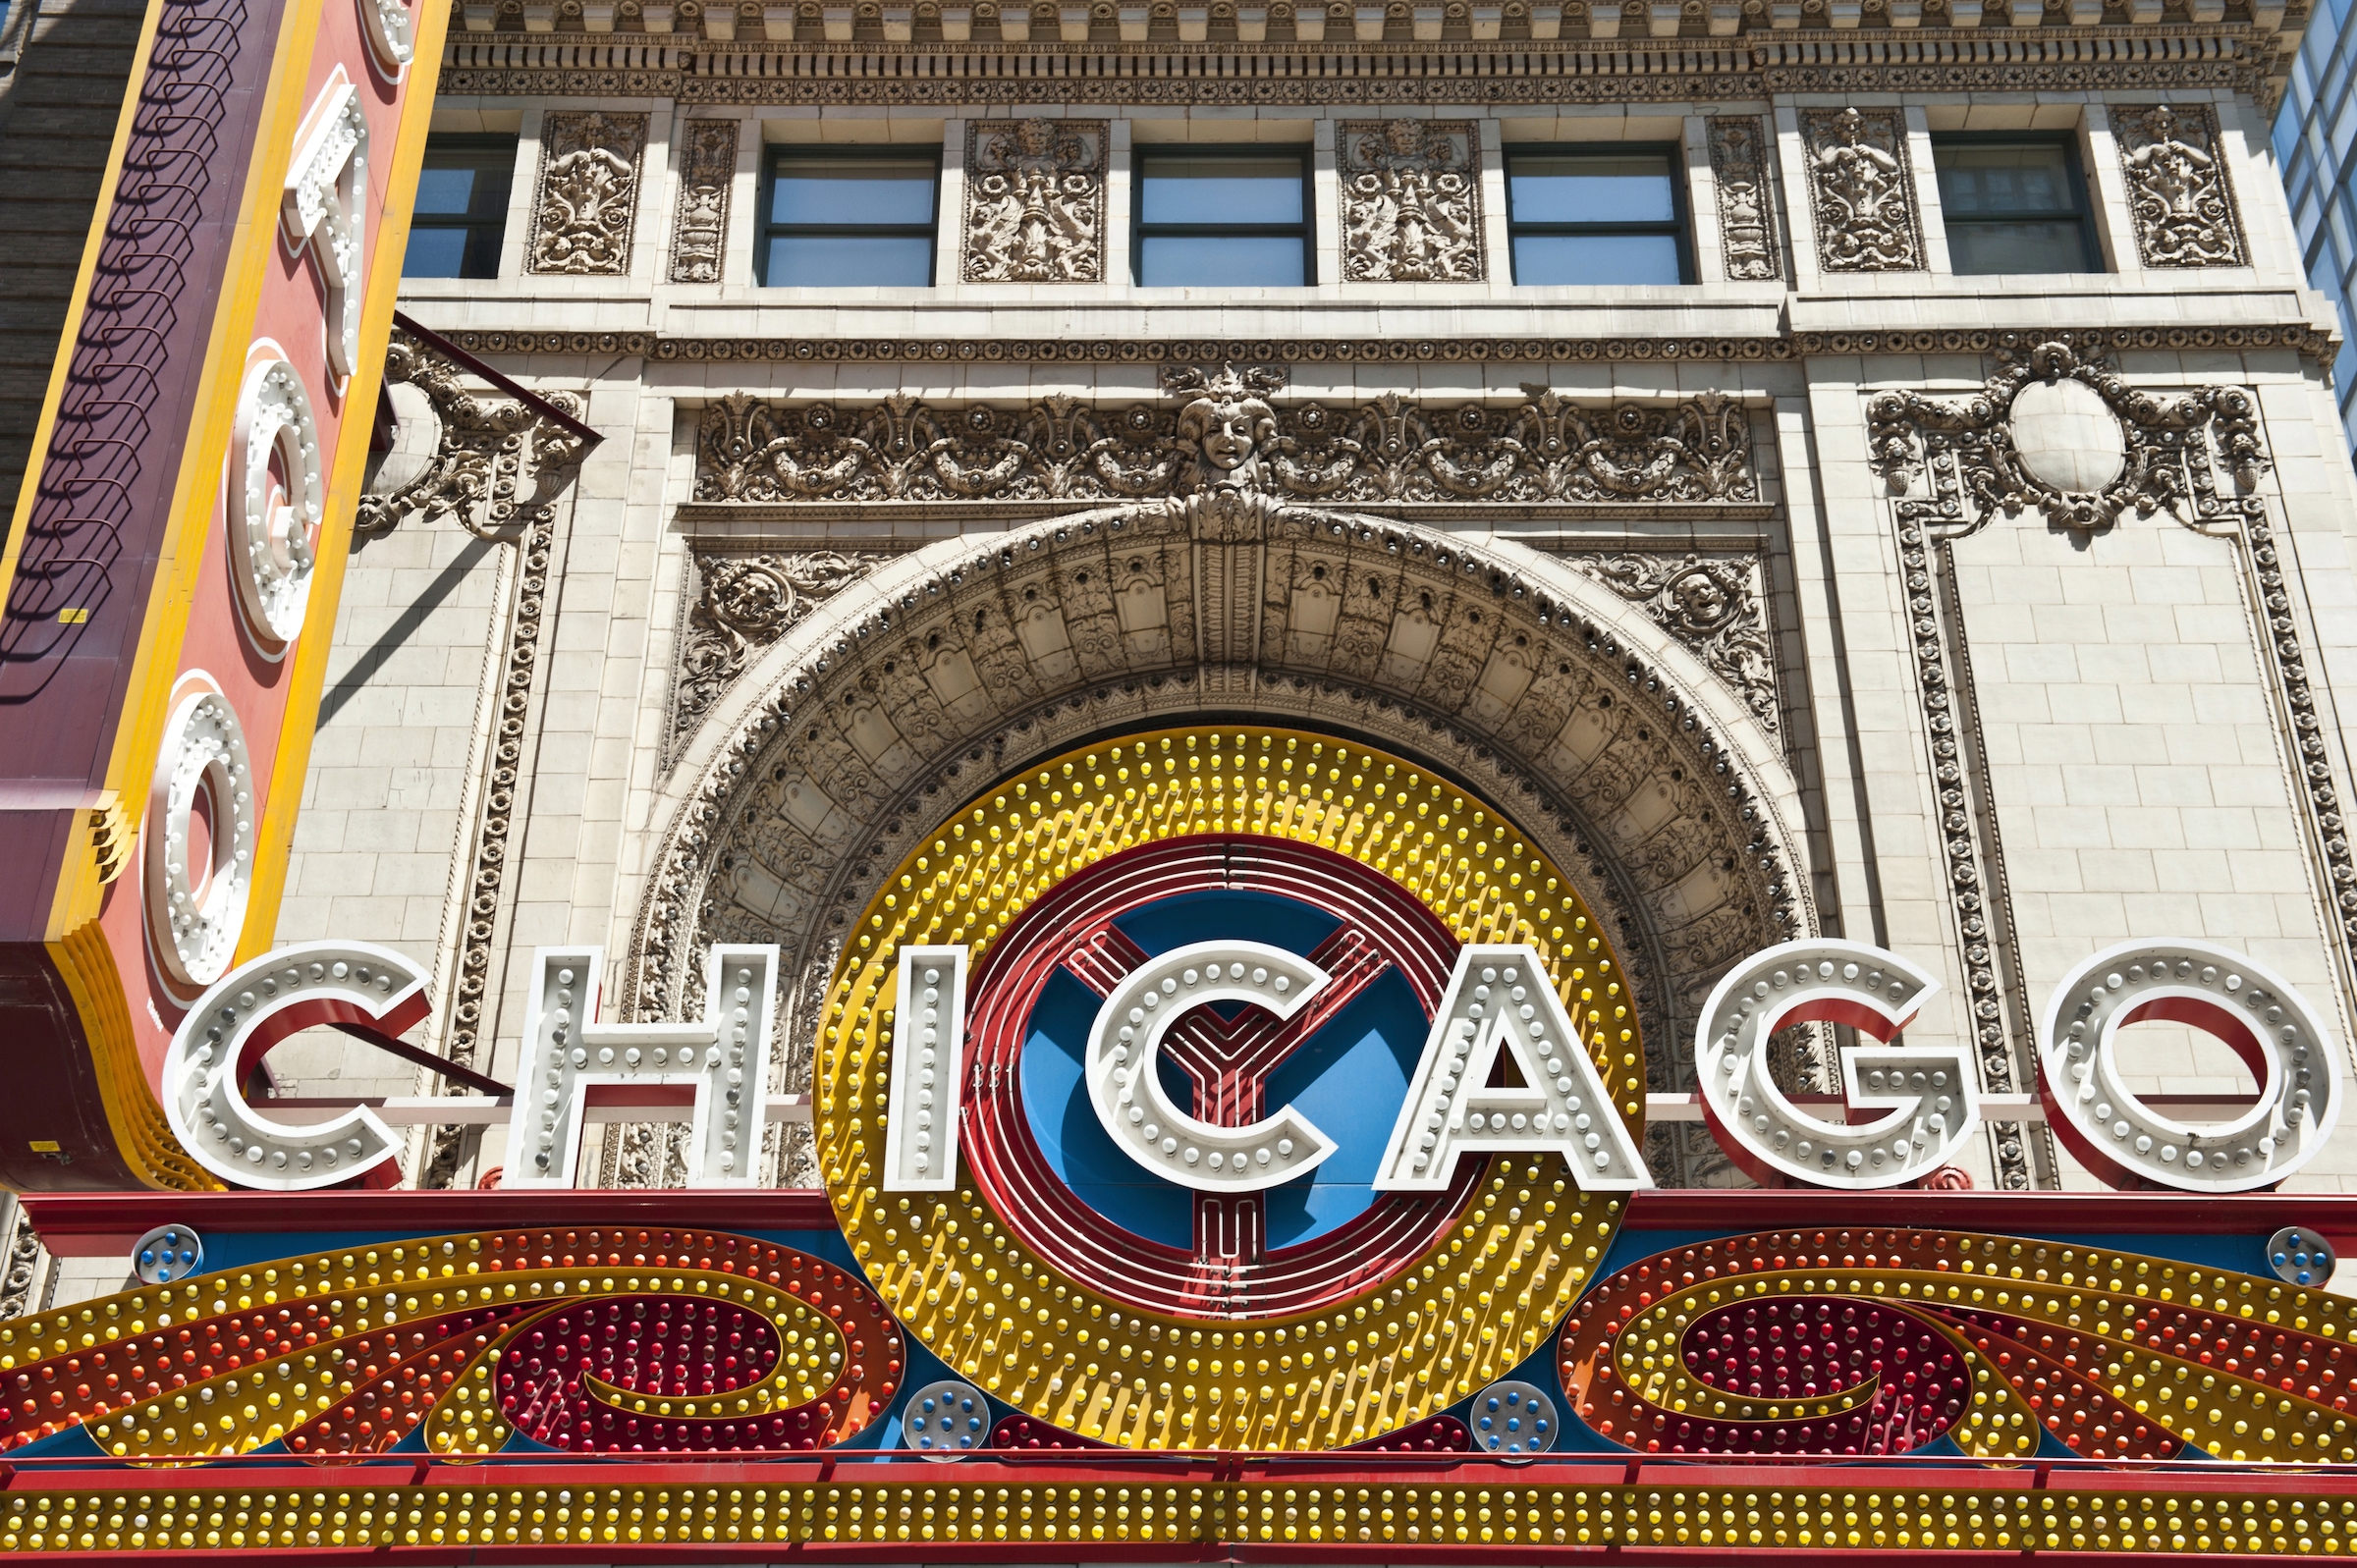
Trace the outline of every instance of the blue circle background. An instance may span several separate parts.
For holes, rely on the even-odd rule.
[[[1337,1152],[1313,1171],[1263,1193],[1269,1250],[1313,1241],[1365,1212],[1378,1198],[1371,1185],[1430,1025],[1405,977],[1394,966],[1366,987],[1271,1074],[1266,1085],[1264,1111],[1291,1105],[1337,1142]],[[1053,1171],[1093,1211],[1142,1238],[1187,1251],[1192,1249],[1192,1192],[1146,1171],[1112,1143],[1088,1100],[1081,1071],[1087,1039],[1102,1000],[1064,968],[1045,984],[1027,1020],[1019,1064],[1021,1100],[1035,1138]],[[1175,894],[1120,916],[1113,925],[1149,955],[1213,939],[1250,940],[1308,955],[1341,926],[1338,917],[1308,901],[1263,892],[1218,890]],[[1176,1104],[1192,1110],[1192,1081],[1166,1057],[1157,1063],[1162,1082]]]

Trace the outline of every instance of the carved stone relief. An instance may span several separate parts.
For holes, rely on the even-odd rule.
[[[681,157],[679,196],[675,213],[670,274],[674,282],[719,282],[722,276],[730,204],[741,127],[735,120],[686,120]]]
[[[1652,620],[1698,655],[1713,674],[1743,699],[1765,730],[1780,731],[1781,720],[1773,641],[1760,581],[1762,564],[1755,558],[1711,558],[1635,552],[1616,555],[1566,557],[1573,567],[1642,608]]]
[[[804,945],[789,965],[812,987],[874,883],[971,790],[1082,735],[1216,703],[1236,712],[1343,728],[1429,758],[1515,807],[1625,943],[1650,991],[1638,1003],[1665,1042],[1733,957],[1810,927],[1805,892],[1786,860],[1785,803],[1797,796],[1774,740],[1734,698],[1682,688],[1648,652],[1669,641],[1647,613],[1555,561],[1409,525],[1218,487],[1186,497],[1078,513],[930,549],[875,568],[858,603],[827,603],[761,655],[707,716],[695,766],[664,786],[674,814],[642,911],[630,986],[636,1016],[674,1016],[678,978],[710,942],[757,938]]]
[[[968,282],[1048,283],[1102,282],[1109,123],[1105,120],[1033,119],[968,123],[961,276]]]
[[[2247,258],[2214,106],[2208,104],[2163,105],[2144,107],[2113,106],[2109,113],[2128,189],[2130,209],[2142,263],[2149,268],[2223,267],[2245,265]]]
[[[1168,384],[1186,404],[1120,407],[1051,394],[1024,407],[976,404],[938,408],[912,394],[899,394],[861,411],[822,403],[779,406],[733,395],[711,406],[700,418],[694,499],[702,503],[1102,500],[1105,502],[1184,494],[1206,482],[1204,463],[1214,439],[1224,455],[1217,482],[1286,499],[1334,503],[1752,504],[1760,499],[1750,430],[1743,408],[1720,394],[1702,394],[1675,405],[1578,405],[1538,384],[1523,387],[1524,401],[1507,406],[1468,404],[1443,410],[1389,392],[1355,406],[1271,402],[1242,372],[1176,372]],[[1232,373],[1213,403],[1225,411],[1216,433],[1195,392]]]
[[[1846,110],[1803,110],[1800,117],[1819,264],[1827,272],[1923,270],[1925,251],[1902,109]]]
[[[1768,149],[1773,145],[1765,122],[1754,116],[1714,116],[1707,119],[1709,150],[1719,220],[1725,276],[1731,281],[1769,281],[1781,277],[1780,247],[1770,180]]]
[[[1903,504],[1909,514],[1951,521],[1984,521],[1997,510],[2012,514],[2034,506],[2056,525],[2087,531],[2109,527],[2129,510],[2146,516],[2165,510],[2190,525],[2238,518],[2257,505],[2245,495],[2264,467],[2254,400],[2239,388],[2208,387],[2185,393],[2147,393],[2128,386],[2101,357],[2085,358],[2067,343],[2008,339],[1998,351],[1999,367],[1979,394],[1950,398],[1896,391],[1878,395],[1868,405],[1872,463],[1895,496],[1921,495]]]
[[[464,387],[458,366],[396,329],[388,346],[384,386],[399,422],[396,451],[379,460],[356,506],[355,527],[361,535],[385,535],[406,518],[421,514],[430,522],[445,517],[485,538],[513,538],[561,471],[578,460],[585,449],[581,436],[516,400],[480,398]],[[546,401],[570,416],[578,416],[578,402],[570,394],[550,393]]]
[[[1480,148],[1474,121],[1437,122],[1407,117],[1375,121],[1344,121],[1338,126],[1343,275],[1353,282],[1479,281],[1486,274],[1480,208]]]
[[[526,270],[542,274],[616,275],[627,274],[650,115],[594,111],[550,111],[545,115],[540,177],[534,198],[532,228],[526,250]]]
[[[680,646],[669,732],[672,751],[691,733],[718,695],[738,676],[752,654],[777,640],[824,601],[872,570],[886,556],[823,551],[749,555],[705,553],[688,556],[694,596]]]

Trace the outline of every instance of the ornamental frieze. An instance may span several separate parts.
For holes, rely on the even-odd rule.
[[[1272,360],[1289,363],[1473,364],[1785,362],[1821,354],[1990,353],[2006,334],[1993,329],[1909,329],[1851,332],[1769,332],[1747,337],[1530,339],[1494,337],[1292,340],[1011,339],[940,338],[678,337],[648,332],[593,332],[498,328],[451,331],[450,338],[470,352],[502,355],[619,353],[688,362],[1188,364]],[[2110,350],[2282,350],[2320,365],[2331,363],[2338,338],[2303,321],[2282,324],[2118,328],[2081,335]]]
[[[2034,59],[2024,59],[2014,29],[1841,31],[1838,56],[1826,50],[1827,32],[1774,32],[1733,40],[1687,38],[1662,48],[1572,38],[1498,45],[1446,40],[1399,48],[1337,40],[1317,45],[1067,45],[1063,53],[1087,65],[1052,81],[1011,65],[1030,58],[1020,45],[930,46],[923,57],[867,43],[807,46],[616,43],[590,44],[525,33],[469,34],[455,42],[440,83],[443,93],[594,98],[658,97],[704,105],[827,104],[938,107],[1076,104],[1377,105],[1756,102],[1776,95],[1995,91],[2141,91],[2228,87],[2272,103],[2281,84],[2237,36],[2210,42],[2205,30],[2121,35],[2121,28],[2043,27]],[[693,69],[690,62],[725,61],[725,69]]]
[[[823,404],[772,406],[737,393],[710,406],[699,421],[694,500],[705,503],[926,502],[1132,500],[1181,495],[1226,482],[1276,498],[1333,503],[1693,504],[1757,503],[1760,495],[1746,411],[1723,394],[1703,394],[1673,405],[1581,405],[1532,384],[1519,404],[1436,406],[1390,392],[1356,405],[1272,403],[1270,381],[1232,371],[1171,377],[1175,401],[1111,406],[1057,393],[1025,405],[935,405],[908,393],[857,409]]]

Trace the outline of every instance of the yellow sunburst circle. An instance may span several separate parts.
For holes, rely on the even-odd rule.
[[[900,865],[862,914],[836,972],[818,1047],[815,1130],[823,1178],[858,1263],[910,1332],[947,1363],[1009,1404],[1067,1430],[1132,1448],[1316,1450],[1366,1440],[1440,1411],[1519,1364],[1550,1335],[1602,1258],[1622,1210],[1618,1200],[1578,1190],[1577,1173],[1554,1157],[1494,1156],[1471,1202],[1445,1239],[1359,1294],[1303,1317],[1243,1321],[1152,1314],[1091,1289],[1017,1239],[969,1183],[954,1193],[885,1195],[877,1187],[874,1139],[887,1117],[892,986],[901,944],[968,945],[976,963],[1023,910],[1065,879],[1127,848],[1201,834],[1259,836],[1321,846],[1393,879],[1464,942],[1529,944],[1538,951],[1633,1136],[1643,1138],[1644,1047],[1618,956],[1569,882],[1503,811],[1424,768],[1367,745],[1294,729],[1200,726],[1151,730],[1066,754],[1008,779],[969,801]]]

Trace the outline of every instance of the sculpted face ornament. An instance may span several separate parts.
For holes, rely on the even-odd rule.
[[[1178,418],[1178,442],[1189,460],[1191,483],[1181,483],[1188,490],[1264,490],[1270,488],[1263,453],[1277,437],[1277,417],[1261,393],[1268,389],[1254,383],[1265,378],[1225,365],[1218,373],[1203,378]]]

